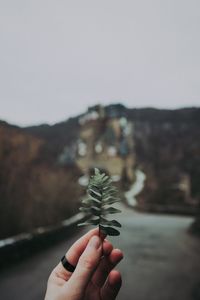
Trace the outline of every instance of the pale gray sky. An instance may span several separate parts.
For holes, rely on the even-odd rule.
[[[129,107],[141,107],[148,106],[172,108],[187,106],[200,106],[200,0],[194,0],[91,0],[0,0],[0,118],[16,124],[24,125],[45,122],[53,123],[60,121],[84,111],[88,105],[99,103],[106,104],[114,102],[121,102]]]

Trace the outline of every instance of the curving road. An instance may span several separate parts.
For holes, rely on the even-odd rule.
[[[119,300],[194,300],[200,299],[200,240],[188,234],[187,231],[188,227],[193,220],[188,217],[183,217],[142,214],[136,213],[132,210],[124,207],[123,212],[119,218],[123,226],[120,237],[114,238],[112,240],[116,247],[120,247],[125,252],[125,257],[119,267],[123,276],[123,286],[118,297]],[[79,231],[65,241],[56,245],[28,259],[0,272],[0,300],[38,300],[44,298],[46,283],[49,274],[51,270],[68,247],[80,236],[81,232]]]

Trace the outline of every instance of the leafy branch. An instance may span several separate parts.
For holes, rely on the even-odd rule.
[[[83,200],[80,210],[85,213],[87,220],[83,223],[78,224],[78,226],[92,225],[99,226],[99,234],[103,233],[112,236],[116,236],[120,234],[118,230],[112,227],[121,227],[121,225],[118,221],[114,220],[107,220],[106,217],[109,213],[110,214],[120,213],[121,211],[110,205],[120,201],[120,200],[117,196],[117,189],[112,184],[112,180],[105,173],[101,173],[96,167],[95,169],[95,173],[90,179],[87,190],[88,194],[88,198]]]

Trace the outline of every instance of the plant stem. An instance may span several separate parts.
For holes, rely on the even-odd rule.
[[[101,221],[101,215],[100,213],[99,220],[99,237],[102,238],[101,235],[101,231],[100,227]],[[100,191],[101,197],[101,204],[100,209],[102,209],[102,204],[103,192],[102,187]]]

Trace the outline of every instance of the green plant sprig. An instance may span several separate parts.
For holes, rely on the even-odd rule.
[[[116,229],[112,227],[121,227],[121,225],[118,221],[114,220],[107,220],[106,217],[109,213],[110,214],[120,213],[121,211],[111,206],[111,204],[121,201],[117,196],[117,189],[112,184],[112,180],[105,173],[101,173],[97,168],[94,169],[94,175],[90,178],[87,191],[88,195],[87,199],[84,199],[81,204],[80,210],[84,213],[86,217],[86,221],[77,225],[79,226],[94,225],[99,227],[99,236],[101,233],[112,236],[117,236],[121,233]]]

